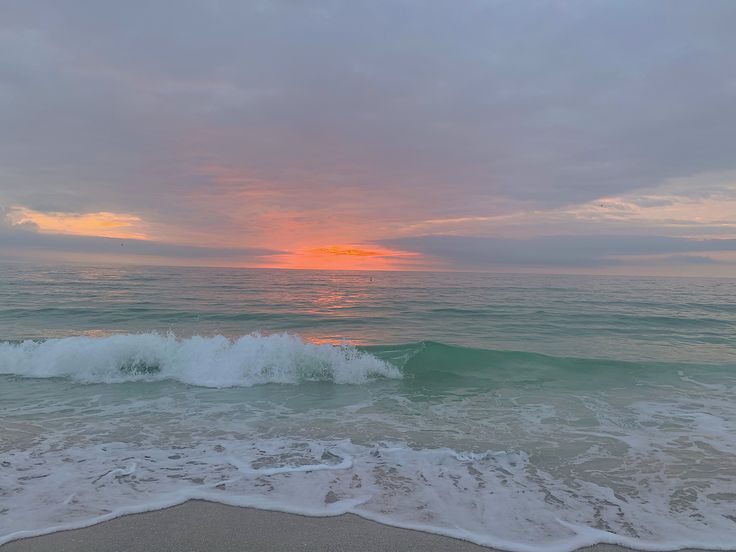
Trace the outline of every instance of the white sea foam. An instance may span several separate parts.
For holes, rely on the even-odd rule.
[[[317,516],[331,516],[349,512],[383,523],[466,539],[480,544],[521,552],[563,552],[600,542],[620,544],[647,550],[672,550],[686,546],[725,549],[733,546],[734,522],[727,518],[728,504],[699,498],[697,509],[708,518],[691,515],[694,510],[673,508],[667,499],[675,488],[660,479],[661,488],[640,486],[637,499],[622,497],[608,487],[588,481],[563,481],[534,465],[525,451],[485,452],[476,453],[447,449],[414,449],[401,442],[367,446],[347,441],[310,441],[277,438],[252,441],[206,442],[168,449],[122,443],[61,448],[40,444],[32,451],[13,451],[0,455],[5,469],[0,471],[0,489],[13,500],[0,518],[0,544],[20,537],[87,525],[129,513],[153,510],[196,499]],[[723,482],[720,493],[736,493],[734,482]]]
[[[325,452],[322,456],[340,458],[340,462],[335,464],[327,464],[323,463],[313,464],[304,464],[292,466],[284,466],[265,468],[253,468],[250,463],[243,462],[232,457],[227,458],[229,463],[238,468],[239,472],[251,476],[267,476],[281,474],[303,472],[310,472],[328,470],[342,470],[351,468],[353,464],[353,460],[351,456],[343,453],[343,457],[339,457],[332,453]]]
[[[71,337],[40,342],[0,343],[0,373],[40,378],[65,377],[81,383],[115,383],[129,381],[151,381],[174,380],[193,385],[208,387],[250,386],[267,383],[297,383],[305,381],[327,381],[339,384],[361,384],[378,377],[401,378],[401,373],[396,367],[354,347],[307,343],[296,336],[286,334],[262,335],[252,334],[233,340],[220,336],[179,339],[172,335],[148,333],[100,337]]]

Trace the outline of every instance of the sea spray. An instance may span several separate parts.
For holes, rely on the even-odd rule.
[[[173,380],[193,385],[208,387],[249,386],[268,383],[294,384],[306,381],[322,381],[340,384],[361,384],[376,378],[401,378],[401,373],[395,366],[348,345],[314,344],[305,342],[298,337],[284,333],[268,335],[251,334],[232,340],[222,336],[207,337],[195,336],[180,340],[172,334],[147,333],[96,337],[73,337],[16,343],[0,343],[0,373],[39,378],[64,377],[82,383],[117,383],[129,381],[150,381]]]

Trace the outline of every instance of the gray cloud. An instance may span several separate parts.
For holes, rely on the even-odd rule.
[[[4,2],[0,34],[2,48],[0,102],[0,161],[5,172],[0,189],[6,202],[57,210],[117,208],[169,219],[198,212],[183,193],[208,181],[190,170],[198,162],[236,166],[275,180],[287,191],[348,186],[393,190],[396,199],[423,211],[493,209],[499,195],[549,205],[584,200],[703,171],[732,169],[736,165],[732,136],[736,123],[732,62],[736,46],[736,4],[730,1],[505,2],[500,1],[444,2],[184,2],[96,3],[69,1]],[[306,194],[294,193],[294,202],[307,202]]]
[[[520,239],[462,236],[422,236],[384,240],[381,245],[424,254],[441,260],[448,266],[477,268],[512,267],[559,268],[593,268],[636,264],[653,266],[683,264],[722,264],[707,255],[688,255],[692,253],[719,252],[736,252],[736,239],[707,239],[699,240],[675,237],[643,235],[609,235],[571,236],[550,236]],[[651,256],[660,256],[652,260]]]
[[[126,239],[49,234],[37,233],[31,224],[11,225],[4,220],[2,208],[0,206],[0,254],[25,253],[75,253],[104,255],[108,257],[157,257],[182,260],[203,260],[208,259],[227,260],[231,262],[258,262],[287,252],[262,248],[234,248],[200,247],[157,242],[152,240]]]
[[[671,255],[648,261],[651,264],[656,264],[658,263],[666,266],[679,265],[699,265],[703,266],[720,265],[734,265],[736,263],[719,260],[703,255]]]
[[[384,0],[348,3],[339,0],[246,2],[232,0],[97,2],[77,0],[6,0],[0,18],[0,203],[45,211],[131,213],[172,236],[201,232],[199,243],[216,243],[233,236],[252,251],[262,250],[264,237],[278,233],[270,213],[289,213],[288,221],[316,226],[340,219],[370,221],[379,236],[400,235],[396,229],[427,219],[505,214],[514,209],[547,209],[659,185],[668,180],[736,170],[736,68],[736,3],[731,0],[574,0],[563,2],[492,0]],[[585,248],[555,259],[541,246],[522,255],[504,249],[501,256],[517,263],[610,265],[614,260]],[[485,240],[466,239],[464,259],[485,255]],[[682,194],[699,196],[697,178]],[[198,259],[209,254],[195,247],[190,253]],[[226,182],[217,175],[238,174]],[[49,238],[30,236],[28,244]]]

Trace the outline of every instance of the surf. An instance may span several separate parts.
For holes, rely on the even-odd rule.
[[[266,335],[254,333],[232,338],[220,335],[179,337],[172,333],[119,334],[101,337],[79,336],[51,339],[0,342],[0,374],[30,378],[65,378],[80,384],[113,384],[117,383],[174,381],[184,384],[212,388],[247,387],[266,384],[297,384],[313,382],[360,385],[385,380],[403,380],[405,385],[419,384],[431,386],[475,386],[484,390],[490,385],[521,386],[528,384],[558,381],[597,386],[609,381],[635,383],[639,380],[656,378],[671,379],[683,371],[690,375],[706,371],[710,377],[734,369],[732,364],[712,364],[645,362],[634,362],[603,358],[559,357],[531,352],[475,348],[432,341],[423,341],[391,345],[356,346],[348,344],[312,343],[297,335],[283,332]]]
[[[284,333],[267,335],[251,334],[232,339],[223,336],[179,338],[172,334],[144,333],[91,337],[84,336],[0,344],[0,374],[37,378],[67,378],[83,384],[172,380],[191,385],[214,388],[248,386],[267,383],[294,384],[310,381],[330,382],[337,384],[358,384],[381,378],[402,378],[399,369],[390,363],[349,345],[315,344],[306,342],[297,336]]]

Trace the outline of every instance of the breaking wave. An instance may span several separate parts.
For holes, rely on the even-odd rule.
[[[170,334],[145,333],[94,337],[73,337],[15,343],[0,343],[0,374],[40,378],[63,377],[82,383],[115,383],[133,381],[152,381],[173,380],[202,387],[234,387],[270,383],[293,384],[308,381],[321,381],[339,384],[360,384],[379,378],[401,378],[401,372],[395,366],[368,353],[347,345],[311,344],[291,334],[248,335],[232,340],[222,336],[206,337],[198,336],[182,339]]]

